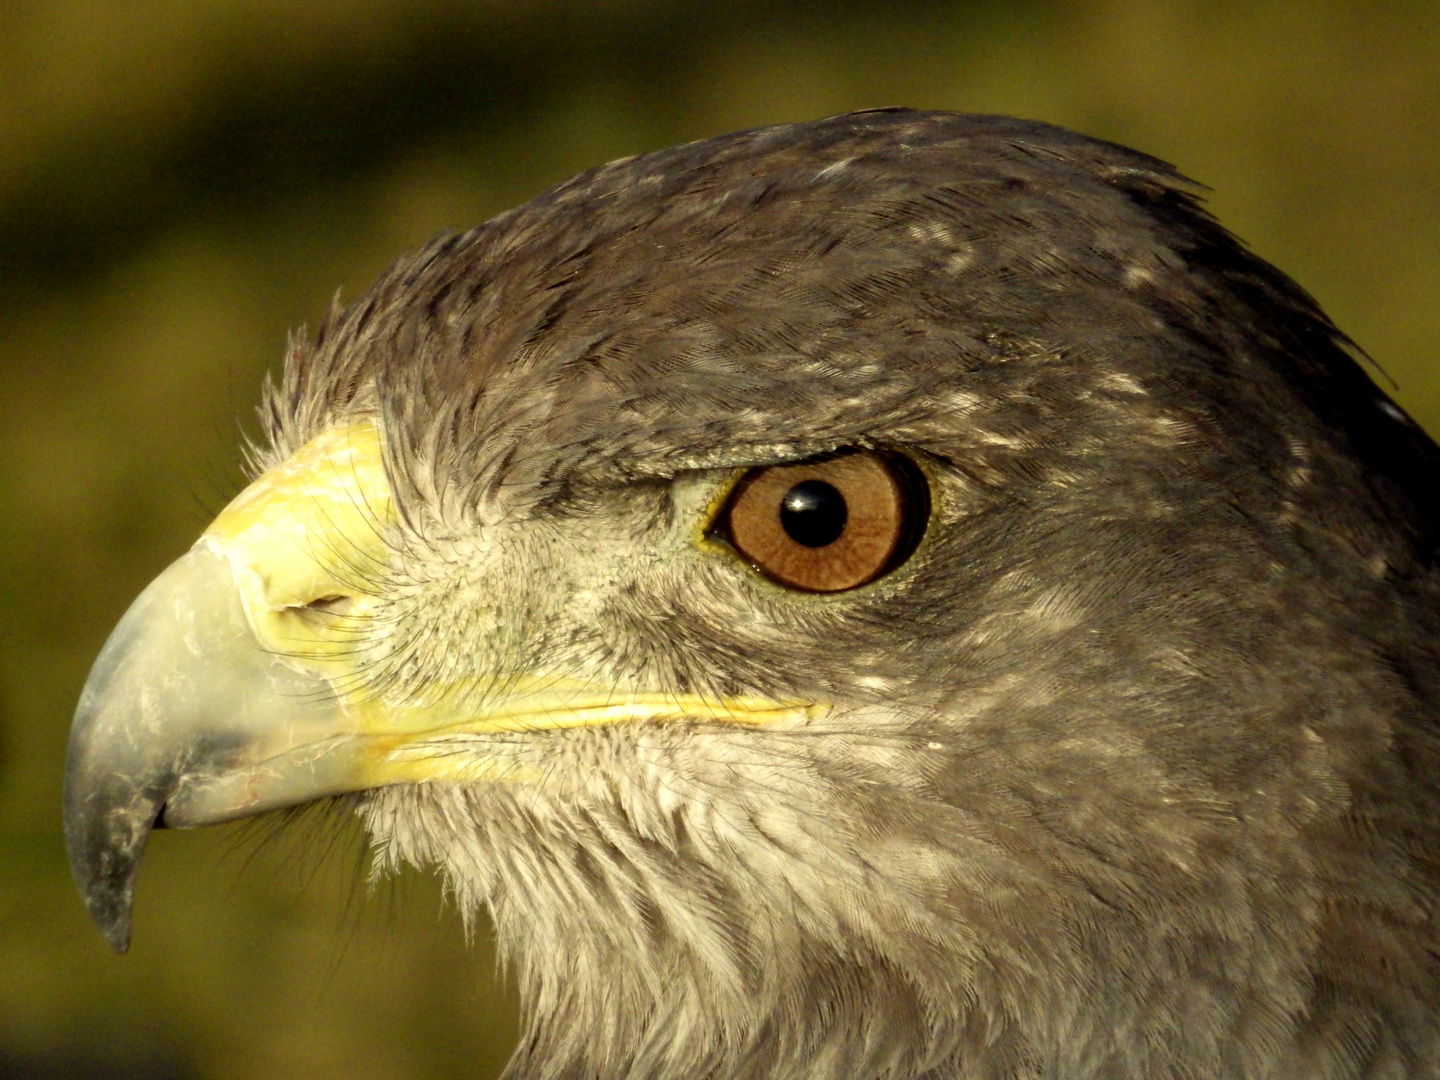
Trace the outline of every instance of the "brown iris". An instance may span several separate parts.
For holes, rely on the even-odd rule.
[[[868,583],[901,563],[912,552],[923,529],[928,506],[922,477],[907,459],[866,451],[856,451],[809,462],[756,468],[740,480],[717,524],[717,530],[762,572],[782,584],[812,592],[837,592]]]

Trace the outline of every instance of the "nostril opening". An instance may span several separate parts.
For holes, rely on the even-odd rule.
[[[331,595],[312,600],[304,605],[305,610],[318,613],[339,616],[348,614],[354,606],[354,598],[346,595]]]

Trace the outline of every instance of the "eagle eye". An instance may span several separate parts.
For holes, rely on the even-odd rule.
[[[755,468],[738,481],[712,531],[725,539],[763,574],[784,585],[810,592],[838,592],[866,584],[899,566],[914,550],[924,530],[930,502],[922,475],[907,458],[868,451],[852,451],[807,462]]]

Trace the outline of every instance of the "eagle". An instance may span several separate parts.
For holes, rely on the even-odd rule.
[[[290,347],[281,377],[265,385],[252,482],[126,612],[94,665],[72,726],[64,799],[67,846],[81,894],[111,945],[126,948],[134,874],[148,835],[325,800],[362,818],[379,875],[408,864],[439,871],[462,912],[488,911],[523,1002],[522,1035],[508,1080],[1151,1080],[1440,1077],[1440,450],[1368,376],[1363,355],[1297,284],[1247,250],[1203,208],[1199,188],[1153,157],[1033,121],[889,108],[711,138],[593,168],[470,231],[441,235]]]

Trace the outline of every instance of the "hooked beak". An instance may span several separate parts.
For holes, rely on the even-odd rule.
[[[378,434],[369,422],[328,431],[258,479],[227,507],[191,550],[159,575],[135,600],[107,641],[85,684],[70,736],[65,781],[65,835],[73,872],[92,916],[113,948],[125,951],[135,872],[149,833],[163,813],[164,825],[183,826],[222,821],[353,789],[360,778],[362,734],[335,684],[353,631],[306,608],[317,600],[347,596],[345,566],[358,558],[375,558],[391,511]]]
[[[324,679],[306,675],[259,647],[245,616],[227,559],[210,545],[202,543],[169,567],[133,603],[105,645],[85,685],[70,736],[65,783],[65,835],[74,874],[91,915],[112,947],[122,952],[127,948],[134,878],[148,835],[163,810],[166,825],[179,826],[217,822],[346,790],[355,746],[336,730],[341,705]]]

